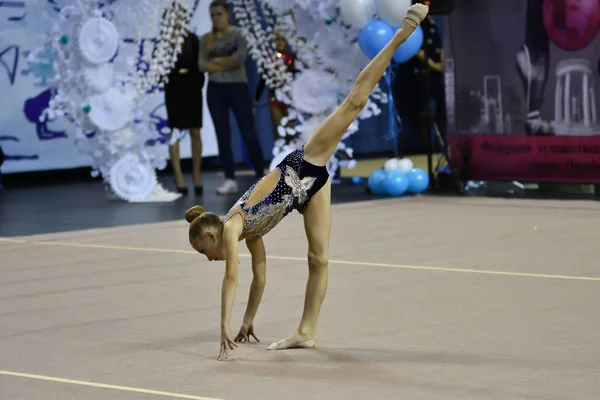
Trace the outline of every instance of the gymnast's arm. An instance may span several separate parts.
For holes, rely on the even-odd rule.
[[[252,261],[253,279],[251,285],[247,307],[243,322],[243,327],[250,328],[253,324],[253,322],[263,295],[266,282],[266,252],[262,238],[246,240],[246,245],[252,256]]]
[[[222,284],[222,290],[221,331],[222,337],[229,338],[229,333],[231,314],[238,282],[238,262],[239,258],[238,251],[238,240],[241,229],[241,217],[234,215],[231,219],[226,222],[223,228],[223,237],[226,254],[226,269]]]

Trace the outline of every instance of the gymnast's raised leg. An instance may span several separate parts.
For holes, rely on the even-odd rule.
[[[367,103],[370,94],[385,72],[396,50],[410,35],[427,15],[428,7],[422,4],[414,4],[407,12],[404,22],[391,41],[361,72],[350,92],[339,108],[326,119],[311,137],[304,147],[304,160],[318,166],[324,166],[332,155],[347,129]],[[331,183],[329,179],[326,185],[312,198],[304,213],[304,224],[308,242],[309,277],[306,290],[304,310],[300,324],[293,335],[269,346],[270,350],[304,347],[314,347],[316,326],[321,307],[326,293],[328,280],[328,256],[331,222],[330,204],[331,194]]]

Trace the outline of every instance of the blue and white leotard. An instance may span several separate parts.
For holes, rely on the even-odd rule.
[[[279,177],[273,189],[270,193],[255,204],[249,207],[246,204],[253,190],[261,181],[257,182],[245,192],[230,210],[225,218],[225,222],[238,212],[244,220],[244,227],[240,239],[247,239],[260,238],[271,230],[288,214],[295,209],[302,215],[311,199],[327,182],[329,175],[325,166],[317,166],[304,160],[304,147],[302,146],[285,157],[276,167],[279,171]]]

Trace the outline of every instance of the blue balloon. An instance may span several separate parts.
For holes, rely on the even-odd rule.
[[[386,173],[381,169],[373,171],[368,179],[368,186],[371,192],[376,195],[384,195],[385,193],[384,182],[386,177]]]
[[[405,193],[408,188],[409,182],[407,177],[402,171],[394,170],[387,173],[383,184],[385,191],[388,195],[395,196],[399,196]]]
[[[421,48],[423,43],[424,37],[423,31],[420,25],[416,29],[407,39],[404,43],[400,45],[396,51],[393,56],[393,60],[399,63],[403,63],[407,61],[417,54]]]
[[[387,45],[394,36],[394,32],[391,27],[382,21],[378,20],[371,20],[358,34],[358,43],[361,49],[366,56],[372,59]]]
[[[418,168],[413,168],[407,173],[408,181],[408,186],[407,191],[411,193],[421,193],[425,191],[429,186],[429,177],[427,173],[423,170]]]

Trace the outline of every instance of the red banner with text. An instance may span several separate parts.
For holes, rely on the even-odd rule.
[[[600,183],[600,136],[584,137],[538,137],[498,135],[454,135],[449,138],[451,157],[456,166],[467,171],[468,179],[479,180],[516,180],[530,182],[559,182]]]

